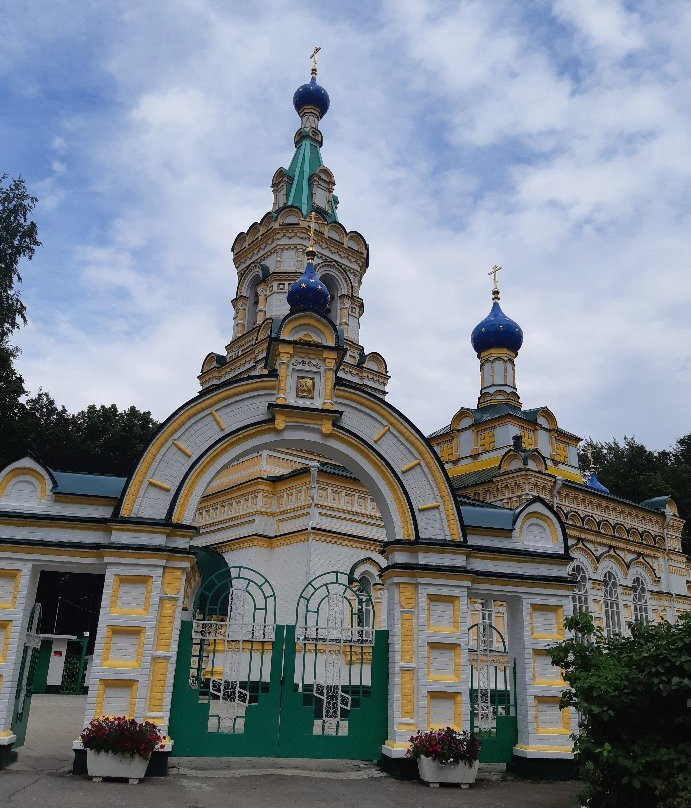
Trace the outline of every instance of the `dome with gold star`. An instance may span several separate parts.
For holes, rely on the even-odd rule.
[[[319,279],[314,268],[315,251],[311,249],[306,250],[307,264],[304,272],[298,280],[291,284],[287,297],[291,312],[310,311],[323,315],[327,313],[330,299],[330,295],[326,287]]]

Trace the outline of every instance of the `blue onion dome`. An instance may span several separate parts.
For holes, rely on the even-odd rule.
[[[315,271],[313,262],[316,254],[314,250],[308,248],[306,252],[307,262],[305,271],[301,277],[290,286],[287,297],[291,312],[310,311],[323,315],[327,313],[330,295],[326,287],[319,279]]]
[[[604,493],[610,493],[608,488],[603,485],[597,478],[596,474],[593,470],[590,475],[587,482],[587,486],[597,491]]]
[[[476,325],[471,334],[471,344],[478,355],[489,349],[500,348],[509,350],[517,354],[521,347],[523,340],[523,332],[519,325],[504,314],[497,299],[495,299],[490,312],[486,318]]]
[[[304,107],[309,106],[317,108],[321,119],[329,109],[330,103],[329,95],[325,89],[317,83],[315,74],[311,76],[311,81],[300,86],[294,93],[293,102],[295,110],[299,114]]]

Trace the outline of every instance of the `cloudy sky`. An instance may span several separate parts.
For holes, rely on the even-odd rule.
[[[6,0],[0,9],[4,45],[0,54],[0,171],[24,177],[41,202],[35,213],[44,247],[22,273],[30,323],[16,338],[23,351],[18,366],[32,392],[41,386],[72,410],[94,403],[136,404],[162,418],[197,391],[196,375],[207,352],[222,350],[231,335],[235,277],[230,250],[234,236],[271,208],[270,180],[277,166],[289,164],[298,120],[291,103],[293,90],[309,76],[309,52],[320,44],[320,79],[331,95],[331,109],[323,122],[325,163],[335,172],[341,222],[369,239],[372,260],[363,288],[362,344],[385,355],[392,376],[389,399],[428,432],[446,423],[461,405],[475,405],[479,382],[478,363],[469,343],[470,330],[490,309],[489,267],[499,262],[503,309],[523,326],[525,340],[516,369],[523,406],[549,405],[565,429],[598,439],[631,435],[659,449],[691,430],[691,215],[691,3],[654,0],[515,0],[285,3],[272,0],[250,3],[209,0],[91,0]]]

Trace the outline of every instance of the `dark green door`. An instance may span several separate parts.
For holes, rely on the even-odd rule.
[[[21,747],[24,743],[29,714],[35,674],[41,641],[39,633],[40,628],[41,606],[37,603],[32,608],[23,649],[16,691],[12,723],[12,731],[16,735],[15,748]]]
[[[296,615],[299,625],[274,625],[275,603],[272,587],[254,570],[233,566],[203,583],[195,604],[195,620],[182,622],[171,710],[170,733],[174,740],[173,756],[244,756],[377,759],[386,736],[388,632],[371,629],[373,613],[370,595],[353,587],[344,573],[328,573],[310,582],[301,595]]]

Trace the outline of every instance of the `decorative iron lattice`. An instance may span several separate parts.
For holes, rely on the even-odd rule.
[[[476,704],[477,722],[477,728],[486,731],[492,729],[494,725],[491,697],[490,652],[492,648],[492,611],[484,608],[481,611],[481,620],[478,626],[477,637],[476,662],[477,686],[477,700]]]
[[[306,698],[311,699],[314,706],[313,735],[347,736],[349,716],[371,686],[371,650],[368,656],[365,649],[373,647],[375,635],[371,595],[341,572],[325,573],[309,582],[301,594],[298,602],[296,632],[296,649],[300,658],[300,664],[296,666],[296,685]]]
[[[250,568],[232,567],[220,581],[212,579],[207,585],[205,609],[196,611],[197,616],[192,625],[192,650],[190,663],[189,686],[198,691],[199,702],[209,704],[208,732],[244,734],[247,707],[258,702],[260,694],[269,688],[271,650],[275,635],[275,596],[269,582]]]

